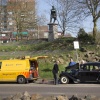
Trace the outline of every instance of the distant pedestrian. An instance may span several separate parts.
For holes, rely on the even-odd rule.
[[[83,64],[87,63],[86,62],[86,61],[82,59],[80,62],[80,68],[83,69]]]
[[[69,66],[72,66],[76,64],[76,61],[75,63],[71,57],[69,64]]]
[[[74,67],[76,66],[77,63],[73,61],[73,59],[71,57],[68,67]],[[74,69],[72,68],[71,71],[73,75],[76,73],[75,67]]]
[[[81,64],[87,63],[86,62],[83,58],[81,61]]]
[[[59,68],[58,64],[59,62],[58,61],[54,61],[54,65],[52,70],[54,79],[54,83],[55,85],[58,84],[58,78]]]

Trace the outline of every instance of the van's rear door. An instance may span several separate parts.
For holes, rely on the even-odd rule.
[[[38,56],[36,57],[30,58],[28,59],[32,61],[33,59],[33,61],[36,60],[46,58],[49,56]]]
[[[47,58],[47,56],[36,56],[38,57],[29,58],[29,61],[34,63],[34,67],[36,67],[31,70],[33,72],[32,76],[35,78],[39,77],[38,68],[39,67],[38,64],[37,60],[40,59]],[[30,67],[31,69],[31,66]]]
[[[2,61],[0,61],[0,81],[2,81]]]

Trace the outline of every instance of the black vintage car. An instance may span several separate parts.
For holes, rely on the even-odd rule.
[[[69,66],[65,68],[65,71],[62,71],[59,76],[60,82],[63,84],[67,84],[71,82],[77,83],[84,82],[100,82],[100,62],[90,62],[83,64],[79,65],[78,63],[72,66]]]

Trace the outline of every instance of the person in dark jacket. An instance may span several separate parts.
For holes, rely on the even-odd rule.
[[[54,64],[52,72],[53,72],[54,82],[55,85],[58,84],[58,78],[59,68],[58,64],[59,62],[58,61],[54,61]]]

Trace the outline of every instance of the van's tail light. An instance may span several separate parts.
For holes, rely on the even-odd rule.
[[[32,74],[32,70],[30,68],[29,73]]]
[[[36,69],[38,72],[38,67]]]

